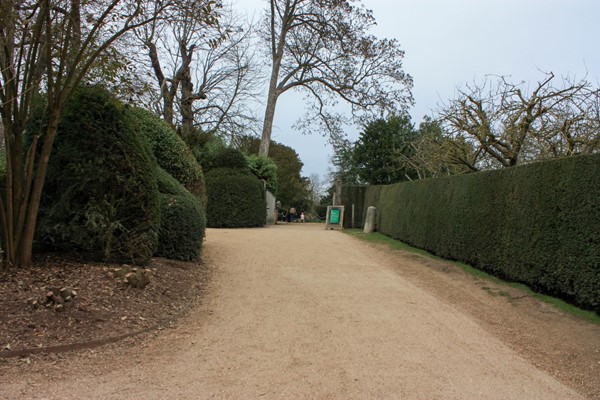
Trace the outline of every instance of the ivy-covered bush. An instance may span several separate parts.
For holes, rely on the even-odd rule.
[[[158,249],[155,255],[167,258],[188,261],[195,260],[199,258],[206,225],[204,212],[198,199],[188,191],[174,178],[159,167],[158,172],[158,186],[160,194],[160,211],[161,221],[159,233]]]
[[[214,168],[206,174],[207,195],[208,199],[207,214],[207,226],[215,228],[235,228],[264,226],[266,217],[266,201],[262,182],[250,172],[238,169],[228,168]]]
[[[145,262],[152,256],[158,245],[159,207],[155,160],[124,106],[102,87],[81,87],[65,108],[60,121],[52,155],[48,168],[38,221],[37,241],[59,249],[82,251],[106,260],[133,262]]]
[[[186,144],[168,124],[155,114],[147,110],[140,108],[132,108],[130,112],[138,123],[143,134],[147,139],[159,166],[184,185],[184,187],[201,200],[204,207],[206,204],[205,183],[202,168]]]

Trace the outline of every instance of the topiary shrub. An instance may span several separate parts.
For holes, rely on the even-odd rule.
[[[80,88],[65,108],[60,121],[52,155],[48,167],[38,222],[37,241],[65,250],[86,252],[96,257],[111,261],[145,262],[152,256],[158,245],[159,208],[155,161],[148,147],[122,104],[103,88],[93,86]]]
[[[248,164],[246,159],[242,152],[236,149],[232,148],[223,148],[216,156],[213,162],[213,168],[228,168],[233,169],[248,170]]]
[[[180,182],[193,194],[200,199],[204,208],[206,205],[206,199],[205,184],[202,169],[196,159],[187,145],[168,124],[155,114],[147,110],[140,108],[131,108],[130,113],[138,123],[143,134],[147,139],[159,166]]]
[[[206,178],[208,203],[207,210],[207,226],[215,228],[235,228],[264,226],[266,217],[266,201],[262,182],[249,172],[237,169],[227,168],[217,168],[207,172]]]
[[[167,258],[188,261],[197,260],[200,254],[206,226],[205,215],[198,198],[194,196],[181,185],[178,181],[159,167],[158,172],[158,186],[160,193],[160,211],[161,221],[159,233],[158,248],[155,255]]]

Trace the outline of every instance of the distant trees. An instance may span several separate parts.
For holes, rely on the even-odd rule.
[[[311,205],[309,189],[309,179],[301,175],[303,164],[298,155],[292,148],[276,142],[272,142],[271,150],[269,156],[274,162],[277,167],[276,173],[277,177],[277,189],[275,194],[277,199],[281,201],[284,207],[294,207],[298,210],[308,210]],[[253,137],[248,136],[240,138],[238,146],[244,152],[248,154],[257,154],[260,144],[260,139]]]
[[[405,114],[401,116],[392,115],[385,119],[381,118],[369,123],[360,134],[359,139],[354,143],[352,159],[360,181],[369,184],[388,184],[404,180],[411,180],[418,177],[414,170],[407,164],[403,163],[403,158],[411,156],[415,149],[410,145],[416,139],[417,135],[409,115]]]
[[[404,110],[412,101],[411,93],[412,79],[402,69],[403,52],[396,40],[380,39],[366,33],[375,23],[372,13],[364,8],[358,1],[340,0],[333,1],[309,0],[270,0],[265,27],[265,42],[269,44],[271,71],[259,154],[268,155],[274,116],[278,98],[287,91],[293,89],[301,90],[310,101],[308,114],[299,125],[306,130],[317,125],[321,131],[334,137],[341,135],[341,126],[349,118],[335,112],[330,108],[340,100],[350,105],[351,120],[360,121],[369,116],[379,115],[382,111]]]
[[[441,106],[439,110],[438,120],[445,131],[446,137],[459,147],[472,146],[472,158],[462,160],[470,170],[505,167],[547,158],[594,152],[600,148],[600,91],[584,80],[574,82],[564,79],[556,85],[554,73],[546,73],[543,78],[530,88],[525,82],[514,84],[504,77],[499,77],[495,80],[489,79],[480,84],[467,85],[465,89],[460,89],[456,98]]]
[[[404,121],[400,131],[396,123],[402,119],[374,120],[367,124],[355,144],[343,139],[336,144],[333,163],[337,168],[336,177],[348,183],[367,183],[372,184],[391,183],[406,179],[416,179],[502,168],[545,159],[600,151],[600,90],[585,80],[575,81],[564,79],[557,83],[554,73],[546,73],[541,80],[530,86],[524,82],[512,83],[506,77],[488,78],[484,82],[472,84],[458,90],[457,97],[440,106],[435,117],[425,117],[416,131]]]
[[[388,184],[406,180],[419,179],[419,174],[415,166],[407,162],[415,153],[415,143],[419,137],[419,133],[414,127],[408,114],[402,115],[391,115],[386,118],[380,118],[367,123],[359,136],[358,140],[353,143],[343,142],[337,147],[334,162],[337,166],[339,171],[336,177],[346,183],[357,184]]]

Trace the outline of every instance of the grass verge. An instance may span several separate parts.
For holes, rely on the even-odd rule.
[[[579,308],[559,299],[532,291],[527,285],[519,283],[505,281],[478,269],[460,262],[447,260],[432,254],[422,249],[416,248],[394,239],[377,232],[366,234],[361,229],[347,229],[342,231],[351,236],[368,242],[387,246],[392,249],[404,251],[430,258],[443,261],[456,266],[461,269],[466,273],[474,277],[500,285],[511,287],[522,291],[526,294],[539,300],[551,305],[557,309],[568,314],[584,319],[597,325],[600,325],[600,315],[592,311],[587,311]],[[510,299],[511,300],[510,296],[503,291],[497,293]]]

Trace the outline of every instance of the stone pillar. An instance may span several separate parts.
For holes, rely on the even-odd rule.
[[[376,220],[376,207],[372,206],[369,206],[367,210],[367,215],[365,220],[364,229],[364,233],[370,233],[374,231],[375,230]]]

